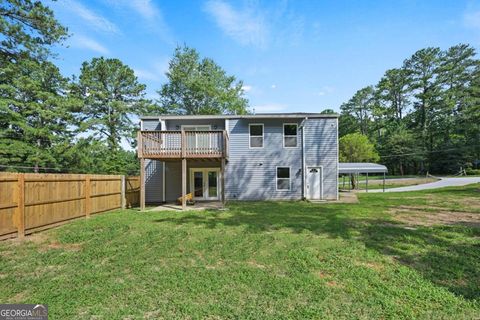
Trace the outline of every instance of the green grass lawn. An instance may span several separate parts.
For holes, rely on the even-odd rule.
[[[5,303],[47,303],[52,319],[145,319],[199,318],[304,319],[310,318],[339,319],[478,319],[480,315],[480,224],[475,220],[480,214],[480,184],[465,187],[411,193],[359,194],[359,204],[311,204],[303,202],[269,202],[231,203],[226,211],[180,212],[141,212],[129,210],[101,214],[29,237],[24,241],[12,240],[0,242],[0,302]]]

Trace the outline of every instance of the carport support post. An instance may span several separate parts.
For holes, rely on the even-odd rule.
[[[383,176],[383,192],[385,192],[385,175],[386,175],[384,171]]]
[[[368,192],[368,171],[366,174],[366,192]]]
[[[182,161],[182,210],[185,210],[186,208],[186,191],[187,177],[186,173],[187,169],[187,162],[186,158],[183,158]]]

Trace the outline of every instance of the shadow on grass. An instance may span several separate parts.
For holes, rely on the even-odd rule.
[[[243,227],[244,232],[255,233],[270,232],[287,228],[291,233],[311,232],[318,235],[325,235],[332,238],[350,239],[363,242],[367,248],[373,249],[380,253],[394,257],[397,261],[418,271],[424,276],[436,284],[445,287],[452,292],[463,296],[468,299],[480,299],[480,247],[475,238],[480,236],[480,229],[457,226],[419,227],[413,228],[398,222],[392,221],[385,212],[395,203],[377,195],[364,200],[359,204],[330,204],[314,205],[302,202],[249,202],[231,204],[228,212],[213,211],[202,213],[181,215],[177,217],[158,219],[154,221],[160,223],[188,224],[201,225],[207,228]],[[462,189],[464,196],[470,196],[474,193]],[[445,192],[451,194],[451,190]]]

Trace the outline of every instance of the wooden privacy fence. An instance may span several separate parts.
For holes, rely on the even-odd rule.
[[[85,217],[98,213],[114,209],[131,207],[139,203],[140,183],[139,177],[127,177],[119,175],[92,175],[70,174],[41,174],[19,173],[0,173],[0,240],[13,237],[22,237],[26,234],[54,227],[76,218]]]

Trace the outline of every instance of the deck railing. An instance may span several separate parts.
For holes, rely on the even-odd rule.
[[[139,157],[148,158],[218,158],[227,157],[228,145],[228,134],[223,130],[217,130],[213,131],[139,131],[138,135]]]

